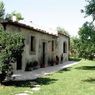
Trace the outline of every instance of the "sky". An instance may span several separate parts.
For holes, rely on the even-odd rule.
[[[90,18],[84,18],[84,14],[82,14],[80,10],[83,9],[86,4],[85,0],[1,0],[4,2],[5,6],[6,13],[10,13],[15,10],[18,12],[20,12],[26,21],[31,21],[36,24],[39,25],[43,26],[44,27],[53,28],[51,29],[56,29],[56,27],[61,27],[65,29],[71,36],[76,36],[79,30],[79,29],[85,21],[90,20]]]

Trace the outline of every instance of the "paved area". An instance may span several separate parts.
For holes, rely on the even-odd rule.
[[[67,61],[67,62],[62,63],[64,64],[54,65],[56,66],[51,66],[44,68],[40,68],[36,70],[30,71],[20,73],[16,73],[12,76],[16,78],[13,80],[31,80],[35,79],[39,77],[41,77],[48,74],[53,73],[65,68],[69,67],[73,65],[78,64],[78,62],[71,61]]]

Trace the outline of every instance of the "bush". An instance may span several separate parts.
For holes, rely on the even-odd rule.
[[[31,71],[33,66],[33,62],[27,62],[26,65],[25,71]]]
[[[14,63],[17,59],[17,55],[21,54],[23,52],[24,42],[24,37],[19,33],[14,33],[6,32],[2,30],[0,30],[0,72],[1,72],[0,76],[5,76],[1,79],[0,77],[0,82],[1,82],[7,77],[11,76],[12,74],[12,69],[10,73],[10,67],[13,67],[9,64],[12,63]]]
[[[59,58],[60,57],[56,56],[56,65],[59,64]],[[63,60],[63,59],[62,58],[62,60]]]
[[[26,66],[25,71],[31,71],[33,69],[37,69],[38,63],[39,62],[35,61],[33,62],[27,62]]]
[[[80,58],[76,57],[78,58],[72,57],[71,58],[70,56],[69,61],[80,61],[82,59]]]
[[[53,59],[52,59],[48,61],[49,66],[54,66],[54,62],[55,63]]]
[[[33,67],[36,67],[38,64],[38,62],[36,61],[33,62]]]

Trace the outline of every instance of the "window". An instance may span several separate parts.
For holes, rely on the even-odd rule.
[[[67,45],[65,41],[63,44],[63,53],[66,53],[67,51]]]
[[[35,37],[33,36],[31,36],[31,41],[30,45],[30,49],[33,53],[35,50]]]
[[[54,51],[54,41],[52,39],[52,51]]]

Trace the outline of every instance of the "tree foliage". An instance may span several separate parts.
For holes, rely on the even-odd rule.
[[[13,16],[17,17],[16,18],[16,21],[23,20],[24,19],[21,14],[20,12],[14,11],[10,13],[9,12],[6,16],[5,14],[5,10],[3,1],[0,1],[0,22],[2,22],[2,20],[6,20],[5,19],[9,21],[12,20],[13,20]]]
[[[4,4],[1,0],[0,3],[0,23],[4,18],[5,11]]]
[[[61,27],[57,27],[57,31],[60,33],[64,33],[62,34],[69,36],[69,34],[65,29]]]
[[[85,58],[92,59],[94,58],[95,52],[95,28],[93,24],[86,22],[86,24],[85,22],[81,28],[80,27],[79,34],[79,41],[80,39],[79,44],[80,47],[77,48],[79,48],[79,52],[80,56]]]
[[[20,13],[16,11],[11,12],[13,13],[7,14],[5,19],[9,21],[13,20],[13,16],[16,17],[16,21],[23,20],[24,19],[21,14],[22,13]]]
[[[7,75],[10,68],[10,63],[14,63],[17,59],[16,59],[18,55],[22,53],[23,51],[24,41],[24,37],[19,33],[15,33],[5,32],[1,30],[0,31],[0,71],[3,75],[3,77],[0,77],[1,78],[2,78],[1,80],[0,78],[1,82],[4,78],[5,80],[5,78]]]
[[[84,23],[82,27],[80,29],[78,33],[79,35],[76,39],[76,37],[71,38],[70,49],[71,53],[73,56],[73,57],[77,56],[82,58],[89,59],[93,60],[93,59],[95,56],[95,28],[93,24],[87,22],[85,23]]]
[[[94,22],[95,18],[95,0],[84,0],[87,2],[87,6],[86,4],[84,11],[83,9],[82,12],[85,12],[86,16],[90,16],[91,15],[93,19]]]
[[[71,37],[70,40],[70,56],[75,58],[79,57],[79,51],[78,53],[80,45],[79,42],[80,44],[79,38],[75,37]]]

